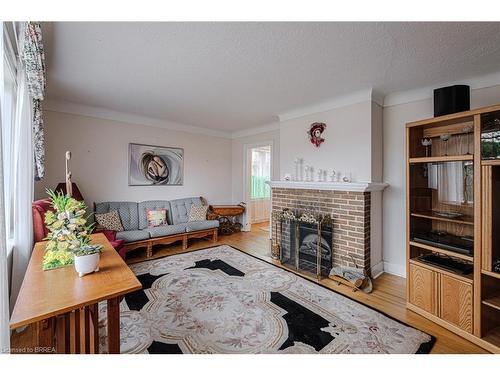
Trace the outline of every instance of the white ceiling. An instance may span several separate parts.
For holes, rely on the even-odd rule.
[[[48,83],[48,98],[159,119],[163,119],[205,128],[227,131],[237,131],[274,122],[279,114],[371,87],[383,95],[500,71],[500,23],[118,23],[58,22],[43,25],[47,55]]]

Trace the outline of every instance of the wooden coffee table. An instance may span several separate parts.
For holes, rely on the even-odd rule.
[[[141,284],[103,234],[93,234],[91,243],[103,245],[98,272],[79,277],[73,266],[45,271],[41,267],[45,248],[45,242],[36,243],[10,320],[10,328],[14,329],[28,325],[33,325],[33,348],[27,348],[30,353],[44,352],[59,353],[99,353],[98,330],[98,302],[107,301],[107,311],[108,353],[120,353],[120,317],[119,304],[123,295],[142,288]]]

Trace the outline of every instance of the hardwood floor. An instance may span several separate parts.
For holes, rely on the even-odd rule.
[[[376,309],[398,320],[432,335],[436,337],[436,342],[431,353],[487,353],[487,351],[415,313],[406,309],[405,292],[406,288],[405,279],[400,277],[388,274],[383,274],[374,280],[374,291],[370,294],[365,294],[361,292],[353,292],[351,288],[343,285],[338,285],[335,281],[328,279],[322,280],[321,284],[333,290],[350,297]],[[267,223],[252,225],[252,231],[238,233],[228,236],[219,236],[218,244],[227,244],[279,266],[277,261],[272,260],[270,252],[269,232],[262,229],[269,225]],[[182,252],[180,245],[159,248],[154,250],[153,259]],[[203,240],[191,240],[188,251],[205,247],[214,246],[210,242]],[[127,261],[133,263],[145,260],[145,251],[139,251],[130,257]],[[311,278],[311,281],[317,282],[316,279]]]
[[[338,285],[335,281],[328,279],[322,280],[321,284],[337,292],[341,293],[378,310],[398,320],[432,335],[436,337],[436,342],[431,353],[487,353],[484,349],[443,328],[429,320],[413,312],[406,309],[405,290],[405,279],[389,274],[383,274],[374,280],[374,291],[370,294],[365,294],[361,292],[353,292],[351,288],[343,285]],[[252,225],[252,231],[238,233],[228,236],[220,236],[217,244],[201,239],[190,240],[188,251],[209,247],[220,244],[227,244],[272,263],[279,265],[276,261],[272,260],[270,256],[269,232],[264,230],[268,223]],[[154,247],[152,259],[184,252],[179,244],[164,246]],[[12,334],[12,348],[21,348],[31,340],[31,332],[27,330],[19,334]],[[129,254],[128,263],[134,263],[146,260],[144,248]],[[310,281],[318,282],[314,278]]]

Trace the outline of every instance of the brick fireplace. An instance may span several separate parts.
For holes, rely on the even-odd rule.
[[[370,276],[373,266],[372,253],[377,253],[376,263],[381,262],[381,256],[380,225],[373,225],[377,233],[372,232],[372,220],[382,216],[376,204],[374,217],[372,210],[372,194],[375,195],[376,201],[380,200],[381,191],[388,185],[380,183],[347,183],[272,181],[270,184],[272,192],[272,221],[271,229],[272,242],[278,245],[281,241],[281,234],[276,221],[279,213],[288,210],[299,214],[307,213],[320,217],[329,217],[333,220],[332,251],[332,265],[354,266],[354,261],[358,267],[363,268]],[[376,238],[372,238],[374,234]]]

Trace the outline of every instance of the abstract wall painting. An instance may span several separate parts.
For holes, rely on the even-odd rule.
[[[129,146],[129,186],[156,186],[183,185],[183,173],[184,151],[182,148],[167,147],[130,143]]]

